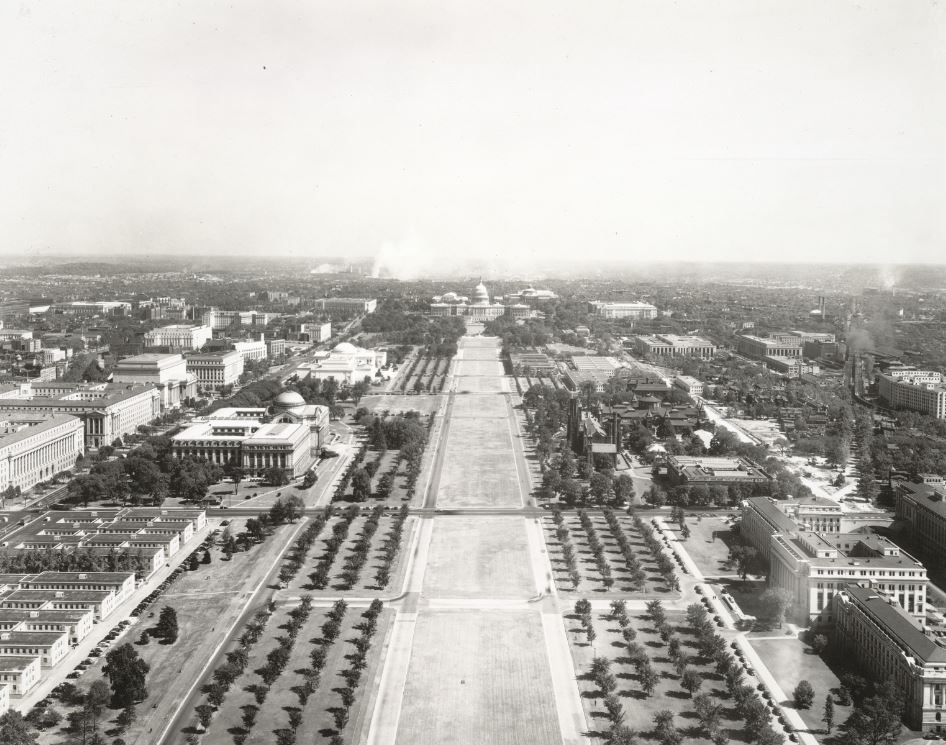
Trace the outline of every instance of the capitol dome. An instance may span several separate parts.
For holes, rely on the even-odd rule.
[[[356,347],[350,343],[346,342],[342,342],[334,347],[333,352],[344,354],[354,354],[358,351]]]
[[[473,295],[473,303],[482,305],[483,304],[490,304],[490,297],[487,289],[482,281],[474,288]]]
[[[273,409],[277,411],[289,411],[301,406],[307,405],[304,399],[297,391],[287,390],[278,395],[273,402]]]

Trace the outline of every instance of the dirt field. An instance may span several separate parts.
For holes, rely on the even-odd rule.
[[[528,554],[527,539],[523,517],[484,517],[480,518],[438,517],[435,522],[424,583],[424,593],[429,596],[450,597],[471,597],[476,596],[529,598],[537,593]]]
[[[481,611],[476,613],[452,612],[423,613],[418,619],[408,678],[396,741],[404,745],[556,745],[561,744],[540,615],[530,612]]]

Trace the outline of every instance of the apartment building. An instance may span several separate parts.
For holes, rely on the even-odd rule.
[[[891,368],[886,373],[877,375],[878,394],[891,407],[911,410],[941,419],[946,419],[946,386],[940,373],[932,371],[925,371],[902,368]]]

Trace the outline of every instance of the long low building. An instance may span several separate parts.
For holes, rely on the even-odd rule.
[[[747,484],[766,489],[774,478],[759,465],[743,457],[667,456],[667,471],[670,482],[676,485],[694,486],[699,485],[734,485]]]
[[[738,334],[734,338],[737,350],[741,354],[756,359],[761,359],[767,357],[801,357],[803,344],[801,338],[791,335],[777,338]]]
[[[33,414],[41,416],[68,415],[80,419],[83,424],[86,449],[110,445],[116,438],[137,432],[139,426],[147,425],[161,414],[161,395],[154,385],[142,385],[109,383],[89,384],[56,382],[47,384],[23,384],[15,396],[0,397],[0,419],[23,414]]]
[[[871,587],[851,583],[839,589],[833,598],[834,640],[843,655],[858,662],[870,678],[876,681],[892,680],[904,698],[903,720],[911,729],[942,732],[946,726],[943,718],[946,707],[946,649],[924,633],[914,619],[888,597]]]
[[[650,356],[691,356],[703,359],[711,359],[717,353],[717,345],[702,337],[689,335],[685,336],[666,334],[640,335],[634,337],[634,349],[638,354]]]
[[[32,413],[0,410],[0,491],[10,487],[18,488],[24,491],[56,474],[74,468],[77,458],[84,453],[84,425],[78,417],[61,414],[53,414],[47,417]]]
[[[29,692],[40,681],[42,674],[40,656],[0,655],[0,685],[8,686],[10,695],[22,696]]]

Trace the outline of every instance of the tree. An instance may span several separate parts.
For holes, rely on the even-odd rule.
[[[352,475],[351,480],[354,500],[360,502],[366,501],[370,495],[371,487],[371,478],[367,471],[363,468],[357,468]]]
[[[317,482],[318,478],[317,473],[313,470],[308,470],[305,474],[303,479],[302,486],[307,489],[312,487]]]
[[[901,717],[903,705],[903,699],[894,682],[888,679],[874,696],[864,699],[862,703],[856,707],[841,728],[844,733],[844,742],[853,745],[892,745],[897,741],[902,728]]]
[[[816,634],[811,643],[812,650],[816,655],[820,655],[824,652],[828,645],[828,638],[822,634]]]
[[[681,686],[689,693],[692,698],[698,689],[699,690],[703,683],[703,679],[695,669],[691,668],[685,668],[681,676]]]
[[[654,715],[655,731],[658,740],[664,745],[679,745],[682,741],[682,737],[676,729],[673,720],[673,713],[668,710],[661,710]]]
[[[284,511],[285,519],[291,524],[302,517],[305,507],[304,500],[296,494],[292,494],[282,500],[284,504]]]
[[[694,697],[694,709],[706,734],[709,736],[718,729],[722,708],[720,705],[716,704],[710,695],[703,693]]]
[[[826,734],[830,735],[833,728],[834,720],[834,704],[832,695],[829,692],[826,696],[824,705],[822,721],[825,723],[826,729]]]
[[[112,692],[112,707],[123,708],[142,701],[147,697],[146,678],[150,668],[139,656],[131,644],[125,643],[109,652],[106,657],[106,664],[102,669],[109,679]]]
[[[30,729],[29,725],[18,711],[11,709],[4,714],[0,719],[0,743],[7,745],[34,745],[37,741],[36,736]]]
[[[757,551],[754,547],[737,544],[730,549],[730,560],[736,564],[739,573],[743,581],[747,579],[749,568],[757,555]]]
[[[628,475],[623,473],[614,478],[613,485],[615,499],[618,504],[628,503],[632,502],[635,496],[635,492],[633,484],[633,479]]]
[[[172,644],[177,640],[178,634],[178,623],[176,610],[169,606],[165,606],[160,613],[156,629],[158,635],[168,644]]]
[[[806,680],[801,680],[794,689],[793,694],[793,701],[796,708],[801,709],[807,709],[811,707],[815,697],[815,693],[810,683]]]
[[[779,587],[774,587],[766,590],[762,595],[760,599],[770,620],[777,623],[778,628],[782,627],[786,613],[793,603],[793,599],[790,591],[785,588]]]
[[[267,484],[278,487],[283,486],[289,483],[289,478],[284,469],[274,466],[273,466],[265,470],[264,474],[264,478]]]
[[[648,664],[639,671],[639,676],[642,689],[648,697],[653,694],[660,679],[660,675],[652,665]]]

